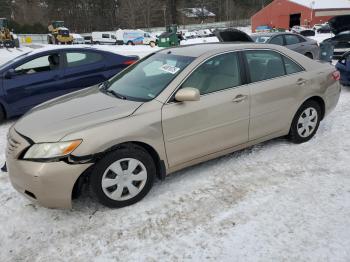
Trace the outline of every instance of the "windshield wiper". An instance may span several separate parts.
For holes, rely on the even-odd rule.
[[[105,92],[111,94],[116,97],[123,100],[127,100],[126,97],[118,93],[111,89],[112,90],[106,89]]]

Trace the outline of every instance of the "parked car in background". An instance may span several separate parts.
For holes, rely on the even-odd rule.
[[[92,36],[91,35],[89,36],[84,36],[84,44],[92,44]]]
[[[336,59],[341,59],[344,53],[350,51],[350,15],[344,15],[342,16],[337,16],[333,18],[328,22],[332,32],[335,36],[331,38],[325,40],[323,41],[331,43],[334,47],[334,54],[333,58]]]
[[[105,81],[119,72],[138,59],[138,57],[129,57],[105,51],[89,48],[68,47],[64,48],[50,48],[40,49],[22,55],[0,66],[0,123],[3,119],[21,115],[37,105],[53,98],[97,84]]]
[[[324,25],[325,24],[316,24],[313,26],[313,30],[316,31]]]
[[[107,44],[116,45],[117,43],[117,39],[115,34],[108,32],[92,32],[92,43],[95,44]]]
[[[294,26],[291,28],[291,32],[295,33],[299,33],[297,34],[301,33],[299,32],[309,29],[305,26]]]
[[[83,37],[79,34],[74,34],[74,33],[70,35],[73,37],[73,44],[85,44],[85,41]]]
[[[117,39],[118,41],[122,41],[124,44],[129,45],[155,45],[157,41],[157,38],[149,33],[142,30],[128,30],[119,29],[116,33]]]
[[[329,33],[331,32],[331,28],[329,24],[324,24],[319,28],[317,29],[317,33]]]
[[[317,62],[278,45],[259,45],[252,43],[239,44],[219,43],[186,46],[162,50],[131,66],[101,86],[96,86],[53,100],[35,108],[9,129],[6,159],[10,180],[15,189],[33,201],[50,208],[71,208],[71,199],[78,194],[84,181],[89,181],[93,193],[101,203],[110,207],[124,207],[140,201],[150,190],[156,178],[163,179],[170,173],[270,139],[287,136],[294,143],[308,142],[316,133],[320,123],[336,106],[340,95],[339,74],[331,64]]]
[[[317,41],[308,38],[298,34],[280,32],[276,32],[277,33],[254,34],[251,37],[256,43],[273,44],[284,46],[292,50],[302,54],[312,59],[318,59],[320,51]]]
[[[262,26],[258,26],[255,30],[256,33],[263,33],[270,32],[272,31],[272,27],[264,25]]]
[[[340,79],[340,83],[344,86],[350,86],[350,51],[344,53],[338,61],[336,65],[337,70],[339,70],[341,76]]]

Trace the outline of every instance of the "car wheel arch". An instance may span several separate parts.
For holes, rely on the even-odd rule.
[[[320,106],[321,110],[321,119],[322,121],[325,115],[325,103],[324,99],[320,96],[316,95],[313,96],[309,97],[306,99],[301,103],[300,104],[297,108],[296,111],[293,116],[294,118],[294,116],[301,106],[305,103],[309,101],[313,101],[317,102]]]
[[[157,170],[157,176],[160,180],[164,180],[164,179],[166,175],[166,168],[164,160],[161,159],[159,154],[155,149],[154,147],[144,142],[138,141],[130,141],[128,142],[124,142],[113,146],[109,148],[103,152],[103,156],[112,151],[119,150],[117,149],[124,148],[131,148],[137,146],[143,148],[152,158],[156,166]]]
[[[93,162],[96,163],[105,156],[110,153],[119,149],[124,148],[140,147],[146,151],[152,158],[156,166],[156,170],[157,172],[156,177],[160,180],[164,180],[166,176],[166,166],[164,160],[161,159],[157,151],[150,145],[146,143],[138,141],[132,141],[128,142],[123,142],[119,144],[113,146],[97,154],[92,155],[87,157]],[[76,180],[72,189],[72,193],[71,195],[72,199],[78,198],[81,193],[83,186],[88,182],[90,174],[95,164],[93,164],[85,170]],[[82,159],[85,157],[73,157],[73,159],[77,160]]]

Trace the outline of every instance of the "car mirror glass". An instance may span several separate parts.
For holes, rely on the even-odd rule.
[[[175,96],[175,100],[179,102],[192,101],[199,101],[200,99],[200,91],[196,88],[190,87],[186,87],[186,88],[179,89]]]

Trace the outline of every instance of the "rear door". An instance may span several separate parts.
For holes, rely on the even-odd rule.
[[[249,103],[250,95],[248,86],[244,84],[242,69],[238,53],[233,52],[219,55],[208,60],[196,69],[179,88],[190,87],[199,89],[201,94],[200,101],[188,102],[177,102],[173,100],[163,106],[162,113],[162,120],[165,143],[168,160],[169,165],[172,167],[183,164],[189,161],[248,142],[249,110]]]
[[[60,95],[59,91],[64,85],[64,77],[62,64],[63,62],[61,52],[50,52],[44,54],[35,56],[27,59],[13,68],[15,70],[15,74],[9,79],[4,78],[3,84],[6,94],[6,98],[7,102],[15,114],[21,114],[33,107],[41,103]]]
[[[305,43],[302,43],[300,38],[296,35],[290,34],[286,34],[285,36],[284,34],[285,39],[286,47],[290,49],[299,53],[303,54],[307,53],[305,51]]]
[[[65,62],[65,66],[64,73],[66,89],[70,91],[74,91],[77,90],[104,82],[108,79],[108,77],[105,72],[106,70],[106,65],[104,56],[102,53],[90,51],[82,51],[79,50],[75,51],[66,51],[64,54]]]
[[[249,85],[251,94],[251,109],[249,133],[249,140],[254,140],[288,130],[300,99],[308,82],[307,74],[303,68],[291,59],[277,52],[270,50],[252,50],[244,52],[247,63],[251,85]]]

